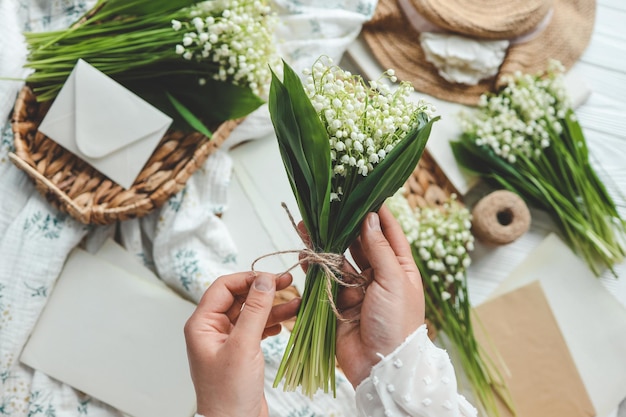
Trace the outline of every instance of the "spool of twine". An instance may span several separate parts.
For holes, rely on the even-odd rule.
[[[525,202],[515,193],[505,190],[499,190],[491,193],[481,199],[474,207],[472,211],[472,232],[476,238],[485,244],[493,246],[508,244],[514,241],[527,232],[530,226],[531,216],[528,208]]]

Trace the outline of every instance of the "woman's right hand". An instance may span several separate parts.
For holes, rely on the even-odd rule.
[[[391,353],[412,333],[424,323],[425,303],[421,277],[413,258],[409,244],[400,226],[389,210],[384,205],[378,213],[369,213],[362,225],[360,236],[350,249],[353,258],[365,277],[370,281],[367,287],[341,287],[337,300],[337,307],[345,320],[338,320],[336,352],[338,363],[351,383],[355,387],[370,374],[372,368],[382,357]]]

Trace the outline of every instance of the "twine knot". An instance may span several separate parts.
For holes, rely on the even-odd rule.
[[[281,276],[289,272],[295,268],[303,264],[314,264],[319,266],[323,273],[325,281],[325,291],[332,310],[338,319],[344,321],[350,321],[343,318],[336,305],[333,293],[333,282],[344,287],[356,288],[360,287],[364,289],[369,284],[369,280],[363,275],[346,270],[344,266],[347,260],[343,254],[327,252],[318,252],[311,244],[307,236],[302,234],[298,228],[292,215],[286,204],[282,201],[281,205],[286,212],[294,229],[305,246],[305,249],[296,249],[292,250],[278,251],[263,255],[257,258],[252,262],[251,267],[252,272],[255,272],[255,264],[262,259],[267,257],[290,253],[297,253],[299,256],[299,261],[278,275]],[[345,278],[350,278],[348,282]]]

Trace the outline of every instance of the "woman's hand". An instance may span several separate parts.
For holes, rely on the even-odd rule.
[[[361,274],[370,280],[370,284],[365,288],[341,287],[337,300],[337,306],[345,320],[338,320],[336,353],[338,362],[346,376],[355,387],[370,374],[371,369],[380,359],[380,355],[386,355],[392,352],[414,331],[424,323],[425,303],[420,274],[413,259],[412,253],[403,231],[389,210],[383,206],[378,214],[370,212],[363,223],[360,236],[350,249],[353,258],[361,270]]]
[[[209,417],[252,417],[269,415],[264,395],[264,360],[260,345],[262,338],[278,334],[281,329],[281,322],[294,316],[300,303],[299,298],[272,308],[275,292],[287,287],[293,281],[290,273],[281,276],[260,272],[244,272],[220,277],[207,290],[195,311],[186,323],[185,330],[189,363],[197,398],[197,413]]]

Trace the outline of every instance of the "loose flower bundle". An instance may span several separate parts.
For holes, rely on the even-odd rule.
[[[614,265],[622,261],[626,254],[626,222],[617,211],[616,205],[590,163],[588,147],[581,128],[571,107],[564,87],[563,70],[558,62],[552,62],[546,73],[534,75],[516,74],[510,77],[506,86],[498,94],[482,96],[477,113],[462,115],[463,133],[459,140],[452,143],[453,154],[461,165],[496,184],[519,194],[531,204],[550,213],[572,249],[581,255],[595,274],[599,276],[605,266],[615,274]]]
[[[412,172],[420,158],[434,122],[428,104],[412,102],[409,98],[412,88],[409,83],[402,83],[393,91],[382,79],[366,84],[361,77],[353,75],[332,64],[329,59],[319,58],[307,75],[304,85],[288,65],[284,63],[284,81],[273,76],[270,92],[269,108],[283,162],[314,252],[343,254],[359,233],[361,223],[369,212],[378,210],[385,200],[399,188]],[[275,381],[276,387],[284,377],[286,391],[301,386],[304,393],[311,396],[320,388],[327,392],[335,390],[335,358],[336,318],[333,307],[341,278],[339,270],[328,276],[321,265],[312,263],[307,271],[301,306]],[[387,71],[383,77],[396,81],[392,71]]]
[[[61,31],[25,34],[29,50],[26,67],[34,70],[26,80],[33,88],[40,102],[54,99],[80,57],[174,118],[174,126],[200,131],[210,137],[207,125],[245,116],[262,104],[271,80],[269,66],[277,63],[278,58],[272,36],[277,21],[266,0],[219,0],[199,2],[190,0],[100,0],[82,19],[70,28]]]
[[[474,337],[473,316],[468,294],[467,281],[467,269],[471,263],[469,252],[474,249],[474,238],[471,232],[471,215],[468,209],[456,200],[456,196],[452,195],[441,206],[412,208],[401,190],[385,202],[400,224],[411,246],[414,259],[420,270],[424,286],[426,303],[426,317],[435,328],[443,332],[456,349],[463,369],[473,389],[477,399],[489,415],[498,415],[494,393],[498,393],[507,406],[512,407],[508,393],[501,377],[489,358]]]

